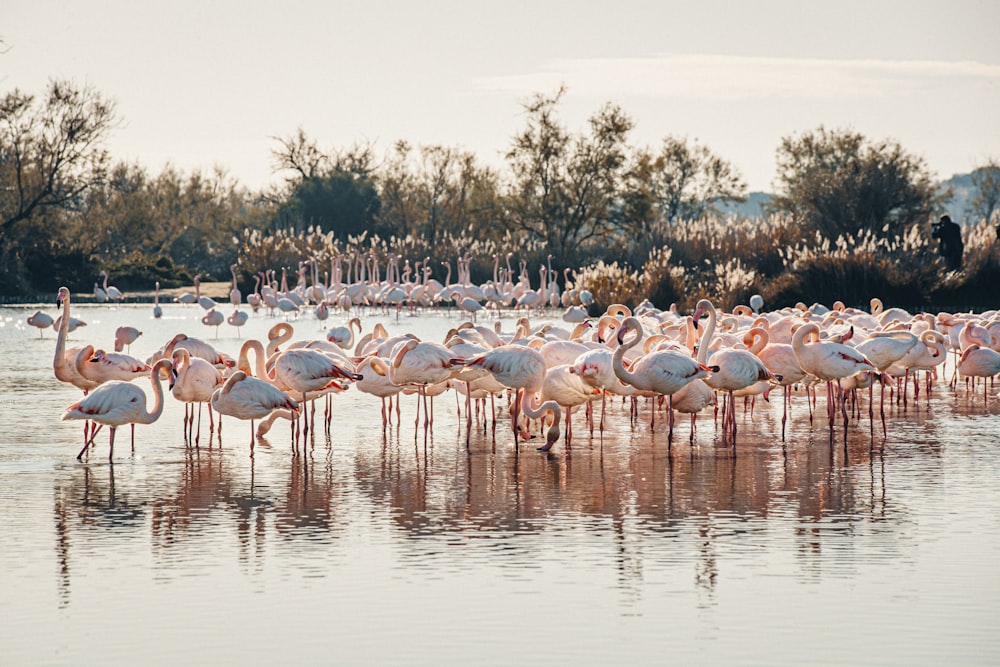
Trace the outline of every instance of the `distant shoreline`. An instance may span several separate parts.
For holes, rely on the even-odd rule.
[[[220,302],[220,305],[229,305],[229,295],[233,285],[229,280],[221,282],[204,282],[200,284],[200,292],[202,296],[206,296]],[[44,294],[40,294],[20,296],[0,296],[0,305],[19,305],[45,303],[51,302],[55,306],[55,292],[52,292],[50,299],[46,299]],[[144,290],[140,291],[125,291],[123,304],[137,303],[135,304],[153,303],[155,298],[155,290]],[[184,293],[194,293],[194,285],[160,290],[160,301],[165,304],[174,302],[174,298]],[[90,304],[99,303],[91,291],[71,294],[73,303]]]

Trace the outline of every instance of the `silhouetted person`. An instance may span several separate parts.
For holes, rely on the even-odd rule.
[[[939,240],[939,253],[945,260],[949,269],[954,270],[961,268],[964,247],[959,226],[951,220],[949,215],[943,215],[937,223],[932,223],[932,238]]]

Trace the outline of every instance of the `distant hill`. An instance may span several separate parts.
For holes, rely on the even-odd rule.
[[[719,206],[720,212],[725,216],[730,216],[754,218],[765,217],[766,213],[765,208],[773,198],[772,194],[761,192],[750,192],[746,201],[742,203],[729,203]]]
[[[945,206],[947,214],[957,223],[964,224],[971,222],[969,213],[971,204],[977,193],[970,174],[957,174],[939,184],[939,192],[943,192],[950,187],[953,193],[953,197]]]
[[[971,205],[976,193],[971,174],[957,174],[939,184],[939,191],[944,191],[950,187],[953,193],[953,199],[945,205],[945,211],[952,219],[962,225],[972,221],[968,219]],[[763,192],[751,192],[745,202],[736,204],[727,204],[718,207],[725,216],[756,218],[766,216],[765,208],[772,200],[774,195]]]

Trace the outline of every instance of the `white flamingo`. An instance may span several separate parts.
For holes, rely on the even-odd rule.
[[[40,338],[43,337],[43,330],[52,326],[54,321],[53,317],[40,310],[37,310],[27,318],[27,323],[39,329]]]
[[[103,278],[103,288],[108,300],[121,302],[124,298],[123,294],[117,287],[108,285],[108,273],[102,270],[99,275]]]
[[[204,325],[209,326],[214,326],[216,329],[216,338],[218,338],[218,328],[225,320],[224,315],[213,307],[205,314],[201,320]]]
[[[156,320],[162,318],[162,308],[159,303],[160,284],[158,280],[155,284],[155,291],[154,298],[153,315]]]

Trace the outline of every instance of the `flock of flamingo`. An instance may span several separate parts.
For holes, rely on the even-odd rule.
[[[735,450],[737,401],[782,391],[782,439],[793,393],[806,392],[811,413],[816,394],[825,390],[828,422],[831,432],[839,412],[847,429],[850,403],[859,420],[858,391],[867,389],[869,417],[874,435],[876,384],[882,431],[886,434],[884,405],[887,386],[894,400],[906,403],[910,381],[919,396],[921,372],[928,391],[949,355],[954,353],[953,387],[959,379],[982,382],[984,400],[1000,369],[1000,317],[995,310],[978,314],[912,313],[872,300],[870,312],[846,307],[841,303],[765,311],[759,295],[730,312],[720,313],[709,299],[701,299],[689,317],[644,303],[634,310],[615,304],[597,317],[587,316],[588,296],[574,290],[559,290],[550,267],[542,267],[540,290],[521,289],[518,296],[491,297],[511,290],[502,270],[488,284],[474,287],[461,266],[459,283],[432,284],[426,263],[420,281],[409,281],[409,263],[401,277],[391,255],[385,282],[358,273],[356,282],[334,276],[338,286],[306,285],[302,268],[298,287],[289,291],[284,274],[279,288],[270,271],[256,275],[258,288],[245,300],[252,310],[296,316],[310,305],[317,320],[358,307],[417,307],[447,298],[468,315],[501,302],[525,311],[513,331],[504,331],[500,318],[491,328],[469,320],[449,330],[441,342],[424,340],[409,332],[391,336],[380,322],[365,334],[358,316],[328,330],[323,338],[294,340],[294,327],[286,318],[271,327],[267,342],[247,339],[235,360],[204,340],[177,333],[145,362],[124,352],[141,333],[133,327],[118,327],[113,352],[86,345],[67,349],[67,336],[80,322],[71,318],[70,291],[64,286],[57,291],[62,313],[56,321],[38,311],[27,320],[40,328],[53,325],[58,332],[53,362],[55,377],[84,391],[84,397],[66,408],[62,418],[85,421],[81,461],[102,425],[109,426],[109,458],[113,457],[115,433],[119,426],[153,423],[164,409],[164,380],[173,398],[185,404],[185,438],[198,444],[202,405],[208,405],[212,430],[216,413],[250,422],[250,447],[280,419],[290,420],[294,441],[316,429],[315,401],[326,401],[325,425],[329,428],[335,395],[351,387],[381,399],[383,428],[391,421],[393,399],[399,420],[399,394],[417,394],[416,426],[423,408],[425,432],[433,423],[427,399],[453,389],[464,402],[467,425],[471,428],[474,400],[486,420],[486,403],[500,396],[507,396],[515,448],[534,432],[545,433],[539,451],[549,451],[559,441],[565,417],[565,443],[571,443],[574,413],[583,407],[589,427],[604,430],[608,397],[629,401],[634,422],[644,401],[650,408],[650,426],[655,429],[657,412],[663,412],[672,437],[675,412],[690,415],[692,442],[698,413],[713,409],[724,442]],[[200,294],[198,276],[194,293],[175,299],[205,308],[204,324],[217,327],[223,322],[218,303]],[[239,327],[248,321],[233,265],[230,324]],[[531,326],[529,314],[562,305],[564,325]],[[102,273],[103,285],[94,285],[106,301],[123,298]],[[149,377],[155,401],[148,410],[146,392],[133,381]],[[162,315],[158,283],[153,317]]]

